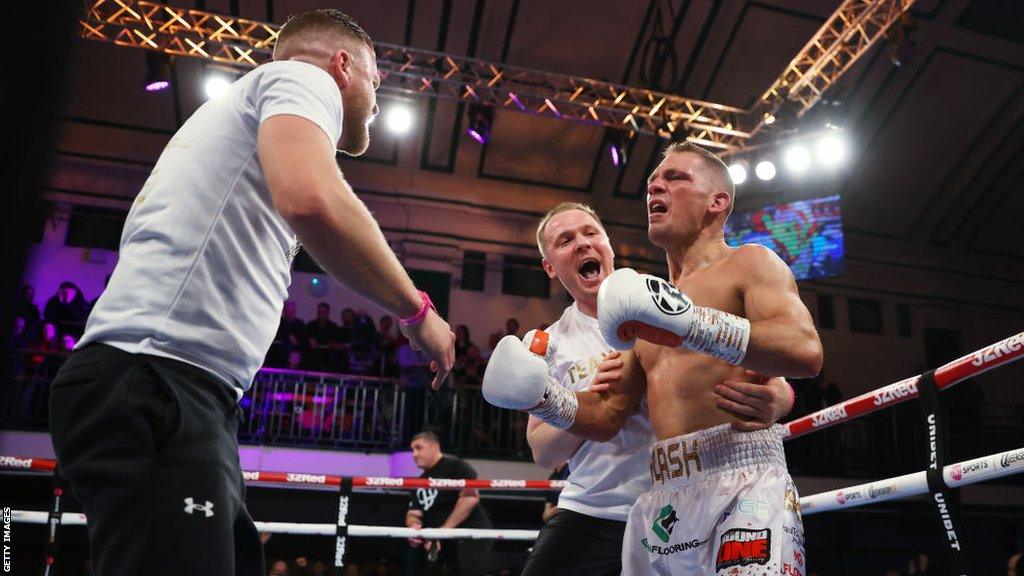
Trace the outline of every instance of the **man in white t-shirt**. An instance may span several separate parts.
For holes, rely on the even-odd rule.
[[[621,551],[628,512],[634,501],[649,488],[649,450],[655,438],[647,415],[640,410],[628,418],[623,429],[605,442],[591,442],[530,415],[527,435],[537,463],[550,468],[568,459],[570,474],[557,502],[559,511],[542,529],[524,569],[523,576],[573,574],[617,576],[621,570]],[[550,377],[570,391],[601,390],[614,378],[614,372],[597,374],[603,360],[617,358],[600,333],[596,316],[597,293],[603,279],[613,271],[613,251],[598,215],[586,205],[565,202],[551,209],[538,225],[537,240],[544,268],[552,279],[557,277],[575,301],[547,331],[551,348],[546,356]],[[723,382],[730,395],[722,397],[720,406],[736,416],[735,428],[749,430],[768,427],[787,413],[792,405],[792,390],[782,378],[766,380],[750,374],[750,382]],[[740,401],[731,405],[729,397]]]
[[[202,105],[170,140],[130,210],[121,239],[119,263],[90,316],[82,340],[51,386],[50,418],[53,443],[63,474],[82,501],[88,520],[92,565],[99,576],[130,574],[263,574],[262,553],[257,532],[246,510],[236,437],[239,399],[249,387],[273,339],[290,280],[290,264],[301,243],[334,278],[402,320],[404,334],[438,366],[435,386],[445,379],[454,362],[454,334],[414,285],[388,246],[375,221],[342,176],[335,159],[336,148],[350,155],[361,155],[369,145],[368,124],[378,112],[375,93],[380,82],[372,40],[349,16],[331,8],[295,15],[280,31],[272,61],[243,76],[222,95]]]

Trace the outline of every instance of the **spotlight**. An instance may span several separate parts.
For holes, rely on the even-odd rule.
[[[732,182],[736,185],[743,184],[747,178],[747,169],[742,163],[734,163],[729,165],[728,169]]]
[[[764,181],[770,181],[776,176],[776,167],[770,160],[762,160],[755,165],[755,173],[758,178]]]
[[[146,56],[146,72],[144,88],[146,92],[153,92],[165,90],[170,86],[170,62],[168,57],[161,53],[151,51],[147,51]]]
[[[810,164],[811,160],[811,156],[808,150],[803,145],[795,144],[788,148],[785,152],[784,158],[785,164],[788,170],[796,174],[801,174],[806,171]]]
[[[493,121],[494,112],[492,108],[476,104],[469,106],[468,113],[469,124],[467,128],[467,134],[481,144],[485,144],[489,138]]]
[[[846,142],[842,136],[834,133],[824,136],[817,142],[816,153],[818,159],[821,164],[829,168],[834,168],[842,164],[846,158],[848,151]]]
[[[622,134],[616,131],[617,132],[612,132],[609,138],[610,142],[609,149],[613,165],[617,167],[626,164],[627,160],[627,155],[625,143],[625,139]]]
[[[208,99],[213,99],[217,98],[225,92],[230,87],[231,83],[228,79],[220,75],[214,75],[207,78],[204,87],[206,95]]]
[[[385,116],[385,125],[390,132],[394,134],[400,135],[408,132],[413,124],[413,115],[408,105],[397,102],[388,106]]]

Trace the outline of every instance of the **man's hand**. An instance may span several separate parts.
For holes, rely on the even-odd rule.
[[[623,363],[621,359],[621,352],[614,350],[606,355],[598,367],[598,371],[587,391],[598,393],[608,391],[620,380]]]
[[[431,559],[435,559],[440,552],[441,548],[441,541],[437,540],[427,540],[425,543],[425,549]]]
[[[793,390],[784,378],[770,378],[746,369],[742,379],[727,379],[715,386],[714,392],[719,396],[716,402],[717,407],[735,417],[732,428],[739,431],[752,431],[769,427],[789,413],[793,405]]]
[[[455,361],[455,351],[454,346],[455,336],[450,327],[435,311],[430,310],[422,322],[415,325],[399,327],[403,334],[408,338],[413,349],[425,353],[431,360],[430,368],[436,373],[431,384],[432,388],[436,390],[444,383],[452,369]]]
[[[411,547],[416,548],[423,545],[424,541],[421,537],[412,537],[407,539]],[[422,527],[422,523],[417,521],[407,520],[406,527],[412,528],[419,531]]]

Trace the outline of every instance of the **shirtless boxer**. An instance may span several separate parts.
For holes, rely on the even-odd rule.
[[[605,380],[618,381],[608,392],[567,394],[561,387],[541,378],[520,378],[514,387],[501,387],[511,380],[493,379],[486,393],[494,404],[524,410],[555,425],[596,441],[613,437],[646,395],[650,420],[657,438],[649,464],[653,489],[639,498],[630,513],[623,551],[623,574],[737,574],[804,573],[803,538],[796,493],[786,469],[780,428],[740,433],[729,428],[730,415],[718,407],[721,381],[743,374],[743,367],[765,374],[806,377],[818,373],[822,360],[821,346],[809,314],[799,298],[792,274],[773,252],[753,244],[731,249],[724,241],[723,226],[733,206],[734,190],[725,165],[716,157],[693,144],[673,144],[648,181],[649,238],[666,252],[671,283],[627,269],[617,270],[602,283],[598,299],[598,317],[603,336],[614,348],[630,351],[601,365]],[[520,373],[536,374],[523,368],[544,361],[506,339],[494,352],[500,357],[511,351],[509,364]],[[728,399],[723,406],[739,411]]]
[[[621,553],[628,512],[634,502],[649,486],[648,460],[654,436],[646,414],[636,410],[609,442],[589,441],[530,416],[527,435],[536,463],[550,468],[569,459],[571,473],[557,503],[558,512],[541,530],[523,572],[524,576],[586,574],[593,576],[618,576],[621,572]],[[550,277],[558,278],[575,301],[547,331],[553,344],[549,365],[539,367],[570,391],[606,389],[606,374],[597,379],[597,368],[605,356],[618,357],[600,335],[596,314],[598,288],[613,269],[614,254],[598,215],[586,205],[565,202],[551,209],[537,226],[537,242],[544,268]],[[769,427],[791,408],[791,389],[782,378],[771,379],[766,385],[753,375],[745,377],[757,383],[725,381],[722,385],[737,392],[747,412],[734,414],[734,425],[741,430]]]

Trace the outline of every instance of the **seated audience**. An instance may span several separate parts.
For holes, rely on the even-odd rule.
[[[25,319],[28,328],[33,328],[36,323],[40,320],[40,312],[38,307],[34,302],[35,290],[33,286],[29,284],[22,285],[20,294],[13,311],[14,315]]]
[[[65,281],[60,284],[59,290],[48,301],[44,309],[43,315],[46,322],[54,324],[60,334],[68,333],[78,337],[84,332],[85,322],[88,316],[89,308],[88,303],[76,284],[69,281]]]

